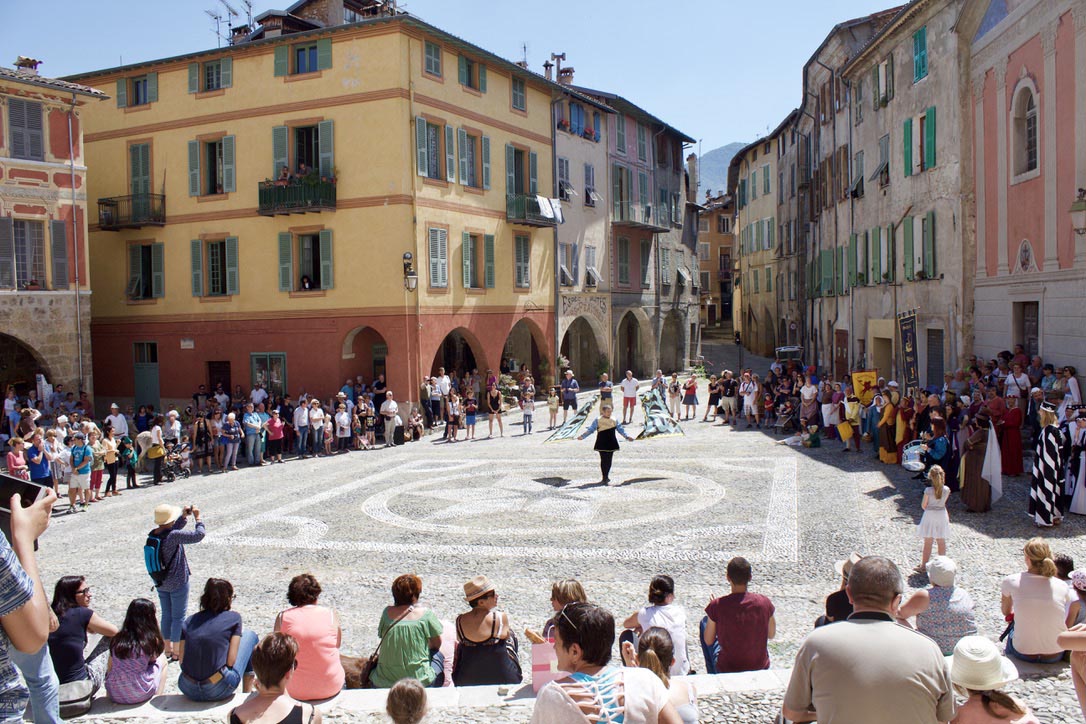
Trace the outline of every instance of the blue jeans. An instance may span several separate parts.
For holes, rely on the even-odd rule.
[[[189,582],[186,582],[179,590],[166,592],[159,588],[158,592],[161,614],[160,620],[163,637],[168,641],[176,643],[180,641],[182,625],[186,613],[189,590]]]
[[[1063,652],[1055,653],[1050,655],[1040,654],[1023,654],[1015,650],[1013,646],[1013,641],[1014,633],[1012,624],[1010,632],[1006,640],[1006,648],[1005,653],[1010,657],[1016,658],[1022,661],[1033,663],[1047,664],[1058,663],[1063,659]]]
[[[300,456],[306,453],[309,431],[308,426],[296,428],[296,440],[295,442],[296,454]]]
[[[46,643],[38,652],[31,654],[20,653],[14,646],[9,646],[10,658],[22,674],[28,686],[33,712],[33,722],[38,723],[61,724],[62,721],[59,714],[59,683]]]
[[[720,648],[719,640],[714,641],[712,645],[706,645],[704,642],[704,632],[708,622],[707,615],[701,619],[699,626],[699,641],[703,654],[706,666],[706,673],[713,674],[717,673],[716,667]]]
[[[185,696],[195,701],[219,701],[232,697],[243,679],[244,675],[252,673],[251,660],[252,653],[258,641],[257,634],[250,630],[243,630],[234,666],[230,667],[225,667],[220,671],[223,675],[221,680],[213,684],[207,683],[196,683],[185,675],[181,674],[178,681],[178,687]]]
[[[254,434],[247,434],[245,437],[245,451],[247,464],[251,466],[256,464],[260,448],[259,445],[259,436]]]

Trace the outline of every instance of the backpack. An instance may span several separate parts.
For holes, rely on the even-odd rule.
[[[168,562],[162,560],[162,548],[169,531],[162,535],[156,535],[152,532],[148,534],[144,548],[145,567],[153,581],[156,588],[164,583],[176,557],[177,550]]]

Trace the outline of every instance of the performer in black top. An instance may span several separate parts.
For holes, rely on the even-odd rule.
[[[625,431],[622,424],[612,418],[613,407],[610,402],[605,402],[601,407],[599,416],[578,438],[582,440],[596,430],[597,434],[594,449],[599,452],[602,477],[601,483],[610,484],[609,473],[612,463],[613,455],[619,448],[617,435],[621,434],[628,442],[634,440]]]

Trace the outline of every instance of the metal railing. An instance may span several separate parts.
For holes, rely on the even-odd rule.
[[[663,207],[632,201],[624,201],[620,200],[613,205],[614,222],[631,224],[659,229],[665,229],[670,228],[670,209]]]
[[[322,180],[314,182],[301,180],[289,182],[260,182],[258,196],[258,213],[268,215],[313,212],[336,209],[336,185],[334,181]]]
[[[98,200],[99,226],[102,230],[116,230],[128,228],[139,228],[143,226],[160,226],[166,224],[165,196],[153,194],[134,194],[123,196],[102,198]]]
[[[507,195],[507,220],[511,222],[539,226],[554,226],[556,222],[555,218],[546,216],[541,210],[537,196],[532,194]]]

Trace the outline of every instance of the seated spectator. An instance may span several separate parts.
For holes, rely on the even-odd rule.
[[[427,698],[425,689],[416,679],[401,679],[389,691],[386,706],[386,712],[394,724],[420,724],[426,716],[427,710]]]
[[[669,670],[670,676],[683,676],[690,672],[690,666],[686,650],[686,625],[687,619],[685,609],[675,602],[674,583],[672,577],[665,575],[657,575],[651,580],[648,595],[649,605],[630,615],[622,624],[627,630],[620,635],[620,654],[625,650],[621,644],[628,641],[636,648],[638,644],[638,636],[652,627],[664,628],[668,633],[676,654]],[[624,656],[623,660],[626,665],[636,665],[627,661]]]
[[[564,607],[556,617],[555,646],[558,668],[571,674],[549,683],[538,693],[531,720],[532,724],[575,724],[587,721],[600,722],[623,721],[627,724],[682,724],[666,688],[660,678],[647,669],[610,666],[615,634],[614,617],[603,608],[587,603],[573,603]]]
[[[486,576],[477,576],[464,584],[465,600],[472,609],[456,618],[457,645],[452,675],[455,686],[521,683],[522,675],[518,657],[518,644],[516,636],[510,627],[508,614],[497,609],[497,592]]]
[[[713,674],[769,669],[768,640],[775,636],[774,605],[765,595],[748,592],[748,585],[752,577],[751,565],[745,558],[735,557],[729,561],[726,576],[731,588],[731,594],[710,601],[705,610],[706,614],[701,623],[701,637],[707,672]]]
[[[1057,641],[1060,647],[1070,652],[1071,676],[1076,693],[1084,719],[1086,719],[1086,624],[1078,624],[1071,629],[1059,635]]]
[[[402,678],[415,678],[425,686],[440,687],[444,684],[444,657],[440,651],[441,643],[442,625],[432,610],[417,603],[423,587],[421,579],[412,573],[398,576],[392,584],[393,605],[385,608],[380,618],[378,632],[381,642],[380,657],[370,679],[376,688],[388,688]]]
[[[217,578],[208,578],[200,603],[200,611],[187,619],[182,627],[178,651],[181,668],[178,686],[183,694],[194,701],[218,701],[232,697],[240,683],[245,694],[252,690],[253,680],[251,657],[257,642],[257,635],[251,630],[243,630],[241,615],[231,610],[235,592],[229,581]]]
[[[916,615],[916,629],[933,639],[945,656],[951,655],[957,642],[964,637],[976,635],[975,604],[967,591],[955,585],[957,569],[955,562],[946,556],[937,555],[927,562],[926,571],[932,586],[915,592],[899,609],[897,617],[900,621]]]
[[[155,603],[146,598],[136,598],[129,605],[121,628],[111,641],[109,665],[105,678],[105,689],[111,701],[118,704],[130,705],[141,704],[162,693],[166,682],[167,661],[164,655],[165,645],[156,615]]]
[[[866,556],[852,566],[847,589],[855,610],[846,622],[821,627],[808,634],[797,655],[785,696],[782,715],[793,722],[877,722],[881,724],[932,724],[951,721],[955,710],[948,669],[938,646],[927,637],[895,623],[891,613],[899,606],[903,583],[898,567],[882,556]]]
[[[1074,559],[1069,555],[1065,553],[1057,553],[1052,557],[1057,569],[1057,578],[1069,584],[1071,580],[1071,574],[1075,569]]]
[[[675,659],[672,638],[666,629],[659,627],[650,627],[643,632],[635,650],[632,642],[622,643],[620,650],[624,661],[628,661],[630,665],[648,669],[657,675],[668,689],[671,703],[675,708],[683,724],[697,724],[698,718],[696,691],[692,683],[671,678],[668,672],[674,669]]]
[[[816,628],[830,623],[846,620],[853,611],[853,607],[847,593],[847,587],[849,576],[853,566],[863,557],[854,551],[847,560],[838,561],[835,565],[835,569],[842,579],[840,589],[830,594],[825,601],[825,614],[817,619],[815,623]]]
[[[110,638],[118,633],[117,627],[98,616],[89,606],[91,599],[91,590],[82,576],[64,576],[56,582],[51,606],[59,624],[49,635],[48,644],[50,655],[60,684],[88,680],[92,681],[95,692],[103,685],[109,657],[104,655],[108,650]],[[88,641],[87,632],[99,634],[103,637],[89,655],[84,659],[84,650]]]
[[[1007,641],[1006,654],[1024,661],[1038,663],[1056,663],[1062,659],[1063,649],[1057,642],[1058,635],[1066,630],[1067,604],[1072,602],[1067,586],[1056,577],[1057,570],[1048,543],[1038,537],[1030,540],[1024,548],[1027,571],[1008,576],[1003,580],[1001,608],[1004,616],[1015,615]]]
[[[310,704],[297,702],[288,694],[292,679],[297,676],[297,665],[298,643],[287,633],[275,632],[264,637],[252,650],[252,667],[257,679],[257,695],[250,698],[230,712],[228,721],[232,724],[249,724],[253,722],[264,722],[320,724],[322,720],[320,711]]]
[[[312,574],[306,573],[295,576],[289,584],[287,598],[292,607],[279,613],[275,622],[274,631],[290,635],[297,644],[296,669],[289,683],[288,692],[292,698],[301,701],[310,701],[329,698],[335,695],[343,688],[345,675],[340,656],[342,633],[339,617],[336,610],[318,605],[318,600],[323,588]]]
[[[573,578],[552,583],[551,602],[553,611],[557,614],[569,603],[587,603],[587,596],[581,583]],[[542,638],[553,642],[556,616],[546,620],[543,629]]]
[[[962,638],[956,645],[949,663],[951,680],[956,691],[967,698],[966,702],[959,706],[952,724],[984,724],[1002,722],[1013,724],[1041,724],[1025,704],[999,690],[1005,685],[1018,679],[1018,671],[1012,662],[999,654],[997,646],[985,637],[972,635]]]
[[[1072,571],[1070,575],[1069,587],[1073,597],[1067,609],[1066,625],[1068,629],[1080,624],[1086,623],[1086,571]]]

